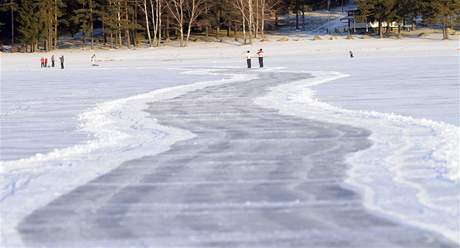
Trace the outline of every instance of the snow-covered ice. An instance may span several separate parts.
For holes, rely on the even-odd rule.
[[[442,234],[459,243],[460,192],[459,167],[459,125],[460,113],[458,43],[454,41],[414,40],[355,40],[311,41],[301,40],[285,43],[263,43],[243,48],[220,45],[210,48],[198,46],[185,50],[168,48],[131,51],[108,51],[98,54],[100,67],[90,67],[90,52],[65,52],[68,70],[38,69],[38,55],[2,55],[1,110],[1,167],[2,243],[8,245],[21,244],[15,225],[35,209],[82,184],[113,169],[124,161],[165,151],[177,141],[193,137],[189,132],[159,125],[142,111],[148,102],[176,96],[191,90],[242,79],[234,75],[213,75],[210,70],[198,71],[192,68],[227,67],[243,66],[241,55],[243,50],[263,47],[266,52],[267,70],[304,71],[314,75],[314,79],[278,86],[268,95],[255,101],[267,107],[277,107],[284,113],[322,121],[345,124],[365,128],[371,131],[372,148],[350,156],[349,186],[364,193],[366,207],[393,219]],[[190,85],[147,93],[153,90],[185,84]],[[348,50],[354,50],[356,57],[350,60]],[[193,69],[195,75],[181,73]]]

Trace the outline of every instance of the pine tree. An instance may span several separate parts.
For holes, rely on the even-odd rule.
[[[16,13],[18,7],[17,0],[5,0],[0,2],[0,13],[2,12],[9,13],[10,19],[10,26],[11,24],[10,30],[11,34],[10,35],[11,41],[10,43],[13,47],[15,44],[15,11]],[[0,28],[5,24],[0,22]]]
[[[73,20],[80,25],[80,30],[83,34],[82,38],[83,40],[83,45],[85,45],[86,39],[90,38],[91,49],[95,48],[94,47],[94,21],[97,19],[96,14],[99,13],[96,8],[98,7],[96,0],[78,0],[81,6],[81,8],[74,11],[75,15]]]
[[[460,0],[421,0],[422,12],[424,20],[429,23],[439,23],[442,25],[443,35],[443,39],[449,39],[449,34],[448,30],[449,26],[458,21],[459,16],[460,12]]]
[[[18,20],[19,26],[18,30],[20,34],[20,41],[28,46],[28,50],[34,53],[37,49],[40,36],[40,19],[38,5],[39,0],[22,0],[18,10]]]

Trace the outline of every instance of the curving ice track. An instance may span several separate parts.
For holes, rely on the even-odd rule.
[[[168,151],[156,156],[144,157],[123,163],[120,167],[62,196],[28,216],[18,227],[24,242],[31,247],[128,247],[354,247],[456,247],[441,236],[380,217],[365,209],[358,194],[343,185],[348,167],[344,159],[347,154],[369,147],[369,131],[349,126],[320,122],[279,114],[277,110],[262,108],[254,104],[254,99],[267,93],[269,87],[310,77],[304,73],[265,72],[256,72],[258,79],[210,87],[151,104],[148,111],[160,124],[188,130],[196,134],[195,138],[177,143]]]

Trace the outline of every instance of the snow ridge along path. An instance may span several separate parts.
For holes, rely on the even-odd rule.
[[[18,229],[26,245],[33,247],[207,247],[428,247],[457,247],[439,235],[386,219],[366,210],[359,195],[345,186],[348,166],[344,161],[348,154],[370,147],[369,131],[345,125],[321,122],[280,114],[278,110],[263,108],[254,103],[254,99],[266,94],[271,87],[308,78],[310,74],[267,71],[249,72],[257,75],[258,79],[208,87],[150,104],[148,111],[158,124],[191,131],[196,137],[175,144],[167,151],[155,156],[147,156],[126,162],[117,168],[62,196],[34,212],[21,222]],[[232,70],[226,72],[244,74],[248,71]]]

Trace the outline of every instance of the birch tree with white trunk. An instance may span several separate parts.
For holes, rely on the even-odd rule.
[[[187,34],[185,42],[185,46],[187,46],[191,34],[191,30],[196,21],[199,16],[205,12],[207,0],[186,0],[186,1],[185,5],[186,15],[188,19],[188,25]]]
[[[166,5],[171,15],[175,21],[176,23],[176,29],[179,31],[180,37],[179,36],[180,42],[180,46],[183,47],[185,46],[184,39],[184,35],[185,15],[185,1],[187,0],[168,0],[167,2],[166,0]]]
[[[247,42],[246,31],[246,20],[248,19],[247,14],[247,0],[234,0],[233,4],[236,9],[239,10],[240,14],[241,14],[242,28],[244,44],[248,43]]]

